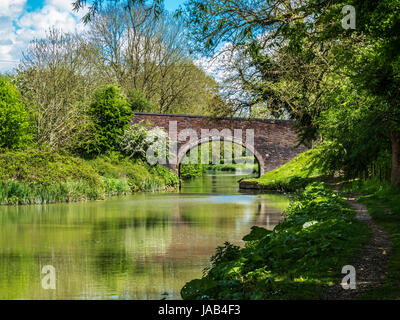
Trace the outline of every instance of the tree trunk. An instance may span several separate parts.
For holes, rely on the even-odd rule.
[[[391,182],[392,186],[396,187],[399,186],[400,178],[400,132],[396,131],[391,133],[392,151],[392,163],[391,178]]]

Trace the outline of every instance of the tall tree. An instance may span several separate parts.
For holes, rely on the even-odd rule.
[[[75,143],[78,131],[84,130],[86,121],[85,110],[92,92],[99,84],[99,78],[92,64],[88,63],[95,52],[92,47],[75,35],[65,34],[56,29],[50,29],[44,39],[38,39],[31,42],[28,48],[23,54],[23,58],[19,67],[16,81],[24,102],[28,109],[35,141],[40,144],[46,144],[53,148],[63,148]]]
[[[150,111],[168,113],[187,110],[191,113],[204,111],[202,106],[208,105],[211,98],[217,92],[215,83],[193,64],[187,49],[183,26],[166,12],[157,17],[153,13],[149,13],[140,5],[125,9],[114,5],[110,5],[101,10],[90,22],[87,40],[98,50],[99,60],[103,66],[103,79],[113,79],[123,90],[126,95],[133,90],[143,93],[157,109]],[[197,101],[188,97],[193,93],[198,93]]]
[[[392,185],[397,186],[400,184],[400,36],[399,32],[400,28],[400,1],[396,0],[382,1],[378,2],[370,0],[357,0],[355,4],[357,11],[357,15],[358,23],[357,32],[365,35],[366,39],[366,44],[362,49],[354,52],[353,56],[356,62],[354,65],[353,76],[357,84],[366,89],[373,95],[379,98],[377,104],[374,109],[375,116],[384,126],[385,130],[391,141],[392,159],[392,168],[391,177]]]
[[[246,53],[245,63],[250,67],[244,72],[238,72],[241,82],[254,96],[266,100],[271,99],[272,103],[266,104],[267,108],[286,110],[304,129],[311,129],[311,138],[315,138],[319,127],[314,127],[320,113],[325,107],[321,103],[326,81],[333,78],[329,74],[340,74],[353,82],[355,88],[376,98],[377,104],[372,111],[392,143],[392,185],[398,185],[400,180],[400,164],[399,69],[399,0],[382,1],[378,3],[372,0],[364,1],[360,0],[353,2],[356,12],[357,21],[355,30],[343,27],[343,9],[348,4],[344,1],[314,0],[309,1],[259,0],[241,0],[233,2],[228,0],[208,1],[190,0],[186,7],[186,18],[195,47],[201,47],[205,53],[212,53],[219,49],[223,43],[230,42],[232,50]],[[285,61],[290,61],[294,68],[285,66]],[[254,70],[256,76],[247,77]],[[286,55],[288,59],[278,60]],[[340,108],[340,104],[331,107]]]
[[[121,4],[126,10],[137,5],[146,6],[148,12],[152,12],[154,14],[158,16],[163,10],[163,0],[154,0],[150,1],[144,0],[75,0],[73,3],[73,7],[75,11],[79,11],[88,6],[87,12],[83,18],[83,21],[86,23],[90,21],[99,11],[101,11],[103,7],[111,3],[115,5]]]

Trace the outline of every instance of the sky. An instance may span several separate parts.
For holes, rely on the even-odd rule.
[[[85,14],[85,10],[78,13],[72,11],[72,2],[75,0],[0,0],[0,73],[11,72],[17,66],[22,53],[27,47],[31,40],[45,36],[46,31],[51,27],[54,26],[66,32],[82,31],[85,27],[81,20],[82,16]],[[170,11],[174,11],[186,1],[184,0],[164,0],[165,8]]]

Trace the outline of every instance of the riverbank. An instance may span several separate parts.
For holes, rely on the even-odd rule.
[[[237,163],[225,164],[221,164],[211,164],[207,165],[201,164],[182,164],[180,168],[180,175],[182,179],[187,180],[203,176],[207,172],[213,171],[216,172],[229,172],[241,174],[258,174],[258,163]]]
[[[312,183],[294,197],[288,209],[284,211],[285,219],[281,222],[271,231],[258,227],[253,227],[251,233],[244,237],[245,247],[241,248],[227,243],[222,247],[217,248],[216,254],[211,258],[211,268],[207,270],[204,277],[187,283],[182,289],[181,294],[184,299],[321,299],[326,289],[337,281],[342,269],[351,259],[359,253],[370,238],[370,233],[366,225],[355,217],[355,213],[343,200],[341,196],[334,192],[326,183]]]
[[[292,192],[300,188],[303,188],[308,184],[320,178],[322,174],[319,168],[312,160],[316,153],[316,150],[312,149],[299,155],[279,168],[268,172],[259,178],[247,179],[240,181],[240,189],[252,189],[268,191],[274,190]]]
[[[254,227],[251,233],[243,238],[245,245],[243,249],[227,244],[217,249],[216,253],[211,259],[212,265],[203,278],[187,283],[182,290],[182,297],[186,299],[350,299],[394,299],[400,297],[400,222],[400,191],[391,188],[383,182],[369,180],[364,182],[356,181],[340,183],[341,190],[333,190],[331,185],[315,181],[327,180],[313,160],[316,150],[309,150],[278,169],[269,172],[257,179],[247,179],[240,182],[240,187],[244,189],[275,190],[289,192],[296,191],[295,196],[288,210],[284,212],[285,219],[271,233],[262,228]],[[348,263],[360,269],[358,280],[362,282],[358,291],[343,295],[340,283],[342,277],[341,268]],[[371,217],[368,222],[359,213],[367,208]],[[358,194],[358,202],[347,200],[348,194]],[[369,217],[368,212],[362,213]]]
[[[117,195],[124,195],[139,191],[154,191],[177,187],[179,183],[178,176],[160,165],[152,166],[141,160],[132,160],[116,152],[100,156],[91,160],[87,160],[75,157],[66,153],[59,153],[47,150],[30,149],[25,151],[10,152],[0,153],[0,204],[37,204],[61,202],[69,202],[104,199],[105,197]]]
[[[357,200],[366,206],[373,220],[389,234],[392,244],[392,253],[389,261],[387,265],[387,269],[385,274],[381,274],[380,276],[384,277],[383,284],[374,288],[359,298],[362,299],[370,299],[391,300],[400,298],[400,190],[391,188],[389,186],[374,190],[376,191],[371,190],[358,198]],[[365,189],[361,191],[366,191]]]
[[[352,258],[348,265],[354,266],[356,285],[355,290],[343,290],[340,277],[337,282],[327,290],[323,298],[330,300],[351,300],[361,298],[373,290],[379,287],[384,283],[388,262],[392,255],[392,243],[389,234],[371,218],[366,206],[350,196],[345,200],[355,211],[357,219],[365,223],[371,232],[371,239],[364,247],[359,255]]]

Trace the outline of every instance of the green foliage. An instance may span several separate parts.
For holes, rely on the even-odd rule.
[[[141,123],[137,123],[129,126],[125,129],[123,134],[120,138],[120,144],[121,152],[127,156],[133,158],[138,158],[145,159],[146,151],[150,145],[149,139],[145,139],[148,137],[148,127]]]
[[[320,167],[315,163],[320,151],[317,147],[316,149],[311,149],[299,155],[279,168],[268,172],[259,178],[255,179],[249,179],[243,180],[243,183],[250,183],[254,188],[268,190],[293,191],[304,188],[310,181],[323,174],[323,172]]]
[[[323,183],[313,183],[307,187],[293,199],[290,206],[285,212],[285,219],[275,227],[273,231],[264,230],[258,227],[253,227],[252,232],[243,239],[246,243],[245,248],[239,248],[228,243],[217,249],[217,253],[212,257],[211,268],[206,270],[202,279],[197,279],[187,283],[182,289],[181,294],[184,299],[290,299],[296,298],[307,299],[320,297],[326,285],[336,280],[342,266],[349,262],[350,258],[361,249],[369,237],[368,228],[361,222],[356,219],[353,211],[349,209],[340,197]]]
[[[154,112],[155,107],[146,97],[144,93],[139,91],[135,89],[132,89],[128,91],[127,96],[129,106],[133,112]]]
[[[123,133],[129,122],[131,120],[132,112],[125,97],[121,94],[120,89],[113,85],[109,85],[96,90],[93,96],[93,101],[90,107],[89,113],[92,121],[92,137],[82,146],[84,149],[86,154],[92,156],[101,154],[107,151],[119,150],[119,138]]]
[[[400,296],[400,190],[391,188],[388,186],[383,188],[381,187],[369,190],[369,193],[357,200],[367,205],[371,217],[389,233],[391,237],[393,253],[389,262],[383,285],[376,288],[368,292],[361,297],[361,299],[374,300],[397,300]]]
[[[243,241],[249,241],[260,240],[260,239],[265,237],[268,234],[272,232],[272,231],[256,226],[254,226],[250,228],[252,231],[247,235],[243,237]]]
[[[134,161],[115,152],[100,156],[88,161],[65,154],[43,150],[30,149],[24,152],[9,152],[0,154],[0,204],[22,204],[45,203],[101,199],[107,196],[128,194],[137,191],[152,191],[175,187],[179,185],[178,177],[169,170],[158,165],[153,167],[142,161]]]
[[[103,178],[111,179],[124,180],[131,190],[132,191],[145,191],[143,190],[153,191],[163,189],[167,187],[175,187],[179,185],[179,181],[177,176],[169,170],[159,165],[151,166],[141,159],[135,160],[127,158],[116,152],[112,152],[88,161],[88,162]]]
[[[215,171],[228,171],[232,172],[241,171],[248,173],[258,172],[258,164],[255,160],[254,156],[246,156],[246,149],[239,145],[229,142],[232,145],[232,149],[231,164],[226,162],[224,152],[224,143],[229,143],[222,140],[220,144],[219,153],[219,164],[212,164],[213,158],[218,157],[218,155],[213,157],[213,143],[209,142],[209,164],[202,164],[201,152],[202,148],[198,147],[194,148],[186,154],[184,160],[180,166],[180,176],[184,179],[188,179],[201,176],[208,170]],[[198,156],[198,163],[190,163],[190,152],[197,152]],[[241,156],[235,158],[235,148],[239,147],[241,152]]]
[[[204,172],[205,168],[202,164],[197,164],[187,163],[189,164],[184,164],[180,165],[180,176],[184,179],[189,179],[197,177],[202,176],[203,172]]]
[[[319,145],[318,165],[325,171],[332,173],[338,172],[342,172],[345,178],[368,177],[372,177],[379,174],[383,179],[388,177],[390,170],[390,140],[386,134],[385,130],[384,123],[376,121],[376,108],[381,102],[371,97],[368,93],[357,88],[346,77],[334,80],[341,83],[340,89],[324,96],[325,104],[338,107],[333,107],[321,112],[318,121],[320,133],[324,138],[323,143]]]
[[[102,190],[99,188],[95,188],[83,181],[67,182],[60,183],[56,182],[50,184],[44,185],[36,183],[27,183],[27,184],[12,180],[4,182],[0,182],[0,204],[11,204],[15,205],[20,204],[42,204],[60,202],[68,202],[90,200],[98,199],[102,197]]]
[[[10,152],[0,154],[0,192],[1,196],[0,201],[1,204],[16,204],[45,203],[63,201],[73,201],[102,198],[103,190],[101,178],[84,160],[50,151],[31,149],[26,151]]]
[[[24,183],[35,183],[41,185],[50,185],[55,182],[64,182],[81,180],[93,187],[100,184],[100,178],[94,170],[83,160],[78,158],[48,150],[29,149],[25,151],[8,152],[0,154],[0,181],[15,180]]]
[[[205,165],[205,170],[218,171],[227,171],[234,172],[238,170],[244,170],[252,172],[257,173],[259,168],[257,163],[234,163],[234,160],[232,164],[222,163],[223,164]]]
[[[347,181],[342,185],[341,190],[345,192],[368,194],[373,194],[377,192],[382,192],[391,190],[391,187],[388,181],[384,182],[378,177],[367,179],[365,180],[357,178],[357,179]]]
[[[23,105],[20,100],[20,94],[14,86],[0,75],[0,148],[15,149],[23,147],[30,141],[31,137],[28,132],[29,124],[27,114]]]

